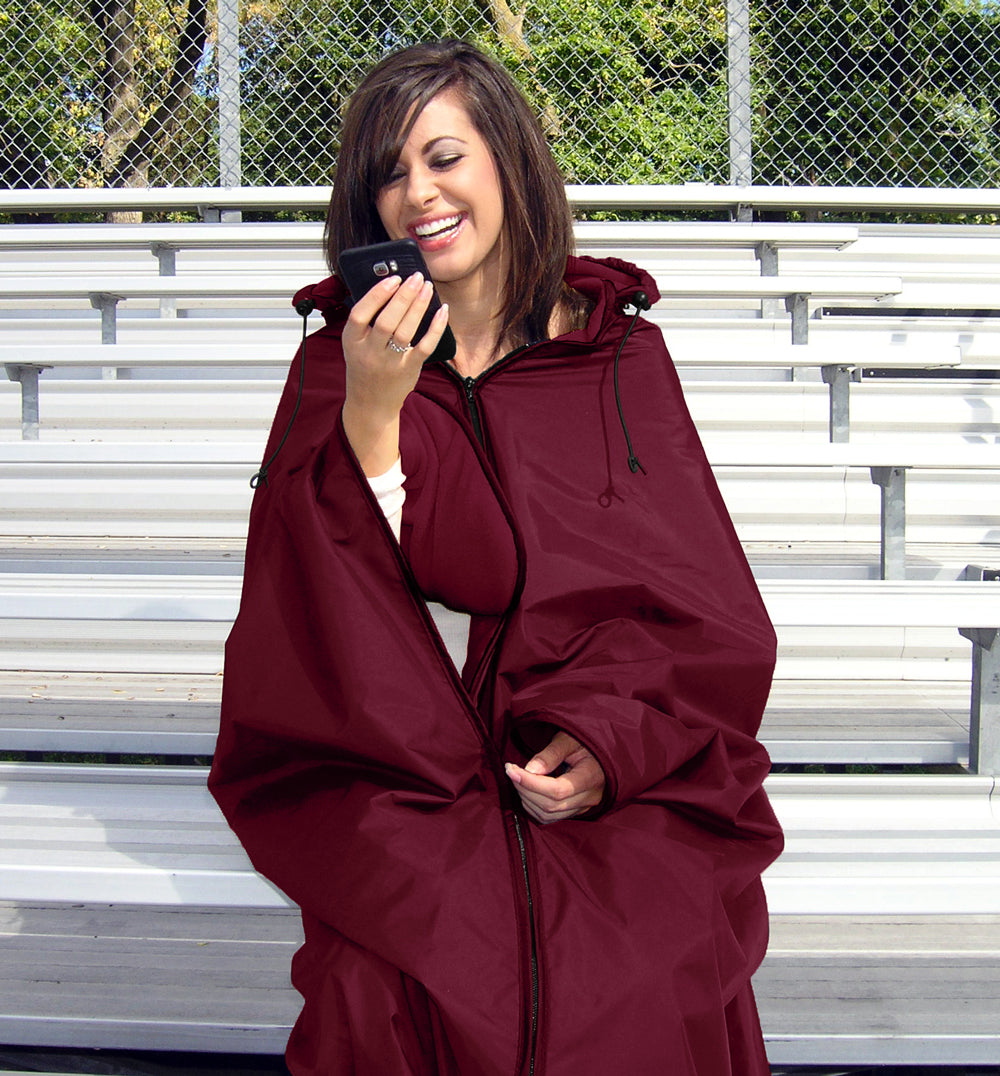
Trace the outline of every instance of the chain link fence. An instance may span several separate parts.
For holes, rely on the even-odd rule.
[[[581,184],[706,182],[725,183],[989,187],[1000,181],[1000,0],[524,0],[354,0],[0,0],[0,187],[326,185],[337,157],[340,109],[363,72],[384,53],[407,43],[439,36],[463,36],[505,62],[540,113],[567,181]]]
[[[995,187],[1000,179],[1000,4],[995,0],[846,0],[768,0],[752,4],[753,36],[754,180],[778,184],[821,184],[863,186]]]

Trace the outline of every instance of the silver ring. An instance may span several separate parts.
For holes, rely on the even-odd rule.
[[[398,354],[403,354],[411,350],[412,345],[400,346],[391,336],[387,342],[386,346],[394,352]]]

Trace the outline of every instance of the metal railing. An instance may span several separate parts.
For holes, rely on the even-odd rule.
[[[686,213],[737,220],[750,220],[759,215],[795,213],[824,219],[829,216],[851,218],[868,214],[905,218],[929,216],[968,219],[1000,217],[1000,188],[854,187],[812,186],[739,186],[724,184],[691,183],[676,185],[616,184],[567,186],[568,199],[578,217],[602,213],[677,215]],[[119,211],[143,213],[195,215],[206,221],[238,220],[247,211],[271,217],[289,214],[320,218],[329,202],[329,185],[290,187],[180,187],[0,190],[0,214],[103,214]]]
[[[989,0],[729,0],[723,6],[702,0],[429,0],[402,0],[391,7],[365,0],[349,5],[317,0],[0,0],[0,188],[325,186],[336,160],[340,109],[360,75],[385,52],[408,42],[439,36],[462,36],[502,59],[541,115],[568,182],[579,185],[684,183],[845,186],[996,187],[1000,178],[1000,2]]]

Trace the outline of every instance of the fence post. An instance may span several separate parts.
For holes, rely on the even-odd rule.
[[[241,138],[238,0],[218,0],[218,60],[219,98],[218,102],[220,185],[227,188],[240,186],[242,181],[241,156]],[[222,220],[239,220],[241,215],[238,210],[221,212]]]
[[[749,186],[752,180],[751,109],[750,38],[749,0],[727,0],[727,47],[728,115],[730,183],[737,186]]]

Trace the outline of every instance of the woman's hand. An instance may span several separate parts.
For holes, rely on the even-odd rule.
[[[399,455],[399,414],[405,400],[416,384],[423,363],[438,345],[447,323],[448,313],[446,305],[437,312],[427,332],[416,346],[408,347],[429,305],[433,292],[433,284],[417,272],[404,282],[396,275],[378,283],[353,306],[343,331],[342,342],[347,368],[343,422],[348,438],[365,474],[372,477],[383,474],[392,467]]]
[[[522,767],[507,762],[505,770],[515,785],[525,811],[537,822],[545,824],[571,818],[588,810],[601,802],[606,778],[600,765],[592,754],[576,740],[563,731],[556,733],[548,745]],[[566,769],[557,776],[548,776],[564,765]]]

